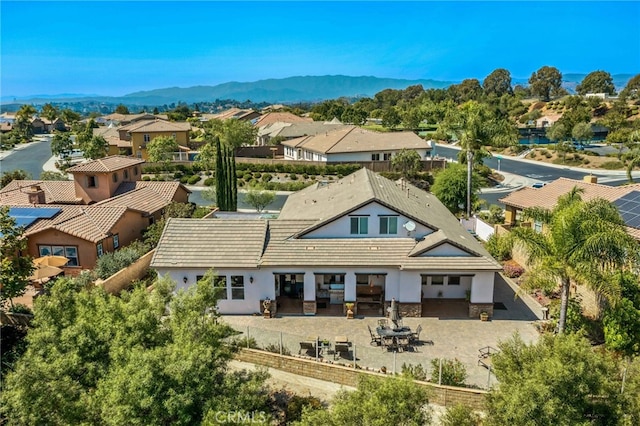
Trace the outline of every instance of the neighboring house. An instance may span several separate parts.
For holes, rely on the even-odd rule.
[[[526,187],[511,193],[498,201],[505,203],[505,224],[514,226],[520,213],[523,209],[536,207],[550,210],[554,208],[559,197],[568,193],[575,187],[582,189],[581,198],[585,201],[601,198],[611,202],[617,206],[627,226],[627,230],[635,239],[640,240],[640,184],[629,185],[614,187],[597,183],[597,178],[593,176],[585,176],[584,181],[565,178],[560,178],[539,188]],[[534,222],[532,225],[534,229],[542,231],[542,224]]]
[[[31,130],[33,134],[43,134],[47,132],[46,130],[46,126],[44,120],[38,117],[36,117],[31,120]]]
[[[44,131],[47,133],[51,133],[55,131],[67,131],[66,126],[64,122],[61,118],[55,118],[54,120],[50,120],[46,118],[42,117],[39,119],[43,122],[44,126]]]
[[[257,145],[263,146],[268,145],[270,140],[274,138],[279,138],[282,140],[289,140],[305,136],[316,135],[348,127],[348,126],[341,123],[312,122],[297,122],[293,123],[281,122],[276,122],[263,126],[258,129],[257,140]]]
[[[13,128],[13,123],[11,122],[0,122],[0,130],[2,133],[6,133],[11,131]]]
[[[468,314],[474,318],[482,311],[493,313],[494,277],[501,267],[435,196],[406,183],[399,185],[364,168],[336,182],[309,187],[289,196],[277,219],[169,219],[150,265],[161,275],[168,274],[181,288],[191,286],[210,269],[214,269],[225,290],[218,305],[221,313],[251,314],[260,311],[264,299],[276,300],[279,306],[288,306],[295,314],[319,315],[342,310],[345,302],[355,302],[357,312],[382,315],[393,297],[400,301],[402,316],[422,316],[423,304],[438,303],[446,299],[464,300],[469,297]]]
[[[200,121],[206,122],[215,119],[223,121],[229,119],[235,119],[243,121],[251,121],[259,117],[260,117],[260,113],[251,109],[247,109],[231,108],[219,113],[213,114],[203,113],[199,115]]]
[[[163,114],[155,115],[149,113],[129,114],[125,114],[114,113],[97,118],[96,121],[99,124],[106,124],[113,123],[124,126],[132,123],[144,120],[156,120],[154,119],[168,120],[168,116]]]
[[[190,191],[178,182],[141,182],[142,160],[120,156],[111,156],[81,164],[66,170],[74,176],[74,181],[63,181],[15,180],[0,190],[0,205],[10,206],[13,210],[12,216],[19,218],[26,227],[29,255],[37,257],[47,253],[66,252],[65,256],[76,259],[65,267],[66,273],[74,275],[83,269],[94,268],[97,257],[104,253],[111,252],[141,238],[145,229],[161,217],[164,209],[173,201],[187,203]]]
[[[147,144],[157,137],[165,136],[174,138],[180,146],[187,146],[189,141],[189,134],[191,130],[191,124],[184,122],[171,122],[163,120],[156,119],[152,120],[141,120],[118,128],[119,136],[120,140],[131,142],[131,147],[132,153],[135,157],[148,160]]]
[[[107,142],[109,146],[108,153],[109,156],[114,155],[122,155],[131,156],[133,155],[131,140],[124,140],[120,139],[120,134],[116,125],[109,125],[96,128],[93,129],[93,136],[102,136]]]
[[[562,114],[548,114],[535,120],[535,127],[540,128],[546,128],[551,126],[552,125],[562,117]]]
[[[291,160],[302,160],[328,162],[371,161],[388,161],[402,149],[416,150],[422,160],[429,157],[432,147],[430,143],[412,132],[377,132],[366,130],[356,126],[348,125],[343,128],[329,132],[302,137],[281,142],[284,147],[284,158]]]
[[[277,122],[292,123],[309,122],[313,122],[313,119],[306,117],[301,117],[289,112],[269,112],[262,115],[255,121],[254,126],[260,128]]]

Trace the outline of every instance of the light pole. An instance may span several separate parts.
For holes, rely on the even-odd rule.
[[[466,214],[468,220],[471,215],[471,204],[472,182],[473,160],[473,153],[469,148],[466,153],[467,161],[467,193]]]

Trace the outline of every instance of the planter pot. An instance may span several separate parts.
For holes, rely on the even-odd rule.
[[[488,313],[484,312],[482,312],[481,314],[480,312],[480,317],[481,321],[488,321],[489,317]]]

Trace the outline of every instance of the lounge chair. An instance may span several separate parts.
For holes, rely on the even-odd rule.
[[[418,342],[420,341],[419,337],[422,330],[422,325],[418,325],[415,332],[412,333],[409,338],[411,342]]]
[[[385,318],[378,320],[378,327],[388,327],[388,320]]]
[[[480,365],[488,369],[492,369],[492,356],[500,351],[490,346],[487,346],[479,349],[478,361],[478,365]]]
[[[369,325],[367,325],[369,333],[370,333],[371,340],[370,344],[371,344],[375,343],[378,347],[379,346],[382,344],[381,337],[373,333]]]
[[[299,342],[300,346],[299,353],[300,355],[304,351],[306,354],[315,356],[316,354],[316,346],[314,342],[306,341],[303,341]]]
[[[350,348],[351,346],[349,342],[337,342],[335,343],[334,356],[334,361],[338,356],[343,356],[343,354],[345,354],[349,357],[351,349]]]

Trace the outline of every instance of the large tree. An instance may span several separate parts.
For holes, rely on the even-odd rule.
[[[207,140],[213,140],[214,135],[220,139],[222,143],[230,147],[235,148],[245,145],[254,145],[257,137],[257,129],[251,122],[242,120],[230,119],[225,120],[213,119],[208,122],[204,125],[205,129],[205,136]]]
[[[435,176],[431,191],[453,214],[458,214],[464,212],[467,198],[467,186],[468,182],[465,168],[462,165],[452,164],[445,169],[438,172]],[[474,177],[471,181],[471,205],[474,206],[478,204],[478,195],[481,180],[480,176],[474,173]]]
[[[252,189],[247,191],[244,198],[244,202],[249,205],[255,208],[257,212],[261,212],[270,204],[275,200],[275,195],[276,195],[274,191],[261,191]]]
[[[487,400],[487,415],[483,424],[490,426],[515,425],[524,426],[637,424],[640,413],[628,410],[637,390],[637,371],[628,370],[629,378],[634,383],[633,388],[625,390],[628,395],[621,395],[621,370],[605,352],[593,350],[588,341],[574,334],[561,336],[544,335],[538,343],[527,345],[518,335],[498,345],[500,352],[492,356],[493,372],[500,383],[489,392]]]
[[[13,303],[12,299],[21,295],[25,292],[26,287],[29,283],[29,277],[33,270],[32,258],[25,253],[27,248],[27,241],[24,237],[24,227],[17,226],[16,220],[9,215],[9,208],[5,206],[0,206],[0,252],[1,256],[0,279],[0,308],[7,299],[13,308]]]
[[[565,329],[571,281],[591,287],[601,298],[614,298],[619,289],[615,288],[610,278],[610,274],[619,269],[632,264],[637,257],[638,245],[625,230],[625,226],[616,207],[607,201],[598,199],[582,202],[580,195],[581,190],[577,187],[560,198],[552,211],[538,208],[525,209],[523,217],[544,224],[543,232],[538,232],[531,228],[519,227],[511,231],[515,241],[527,249],[530,269],[523,284],[525,288],[541,288],[553,291],[560,285],[560,316],[558,320],[558,332],[563,333]]]
[[[417,151],[404,148],[394,155],[391,160],[391,164],[394,170],[398,171],[404,179],[406,179],[422,169],[421,158]]]
[[[636,99],[640,98],[640,74],[637,74],[628,81],[627,84],[620,94],[621,98],[628,99]]]
[[[31,175],[27,172],[21,169],[17,169],[10,171],[3,171],[0,180],[0,189],[7,185],[14,180],[26,180],[31,179]]]
[[[128,107],[123,104],[119,104],[115,109],[115,113],[125,115],[130,114]]]
[[[470,216],[472,205],[472,173],[475,162],[481,163],[483,158],[491,155],[484,147],[489,146],[509,146],[517,143],[517,131],[513,123],[495,116],[487,104],[482,104],[474,101],[470,101],[457,108],[450,108],[440,127],[440,131],[454,136],[459,141],[462,148],[459,154],[459,161],[467,163],[467,200],[466,213]]]
[[[151,140],[147,145],[147,150],[150,161],[155,162],[162,162],[171,160],[170,155],[173,153],[178,151],[179,147],[178,143],[175,138],[168,136],[158,136]]]
[[[59,116],[60,112],[58,108],[49,103],[47,103],[42,107],[41,114],[42,116],[51,121],[53,121]]]
[[[513,93],[511,85],[511,75],[508,70],[500,68],[493,71],[483,80],[483,87],[485,94],[490,96],[493,95],[498,98],[506,94],[511,94]]]
[[[576,92],[580,95],[585,95],[588,93],[604,93],[610,95],[615,95],[615,88],[611,74],[605,71],[593,71],[586,76],[576,88]]]
[[[99,135],[93,135],[88,141],[81,146],[84,153],[84,157],[93,160],[105,157],[107,155],[109,147],[108,143],[103,136]]]
[[[340,391],[333,400],[329,409],[304,412],[299,425],[303,426],[320,425],[350,426],[355,425],[431,425],[431,416],[426,406],[428,402],[427,391],[408,378],[382,378],[362,376],[355,391]]]
[[[529,80],[530,89],[532,94],[539,97],[545,101],[549,101],[552,96],[556,96],[562,92],[561,88],[562,80],[562,74],[556,67],[544,66],[535,72],[533,72]]]
[[[234,410],[239,412],[266,411],[266,390],[262,385],[265,373],[229,373],[226,366],[233,353],[223,339],[232,335],[232,330],[220,321],[216,309],[218,288],[212,285],[214,277],[210,271],[197,284],[176,294],[173,290],[176,285],[165,277],[157,281],[151,293],[142,286],[119,297],[107,294],[102,288],[84,289],[75,280],[61,279],[52,287],[50,295],[41,296],[36,302],[34,324],[27,337],[28,350],[5,380],[0,409],[8,425],[67,424],[142,425],[186,425],[199,424],[216,412]]]
[[[32,121],[37,111],[33,106],[25,104],[20,107],[15,116],[15,127],[18,132],[24,140],[29,140],[33,134]]]
[[[68,160],[71,153],[73,149],[73,141],[68,133],[56,132],[52,140],[51,145],[51,150],[52,154],[60,157],[65,160]]]

